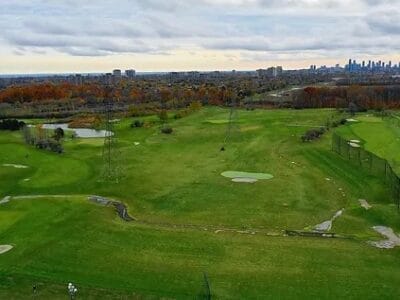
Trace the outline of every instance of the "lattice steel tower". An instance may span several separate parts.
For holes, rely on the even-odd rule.
[[[103,150],[102,154],[103,158],[103,175],[102,173],[103,180],[111,182],[118,182],[120,175],[120,169],[117,160],[119,156],[118,154],[118,150],[116,145],[117,141],[114,130],[113,121],[113,100],[107,94],[104,103],[105,126],[104,141]]]

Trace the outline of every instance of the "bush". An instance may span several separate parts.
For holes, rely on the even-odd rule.
[[[303,142],[308,142],[319,138],[326,132],[326,128],[324,127],[322,127],[318,129],[311,129],[306,132],[301,138]]]
[[[61,128],[59,127],[54,130],[54,134],[53,138],[57,141],[60,141],[64,136],[64,130]]]
[[[144,122],[140,120],[136,120],[130,125],[132,129],[133,128],[139,128],[144,126]]]
[[[0,121],[0,130],[8,130],[15,131],[19,130],[26,125],[25,124],[25,123],[21,121],[19,121],[15,119],[6,119]]]
[[[162,128],[161,131],[162,133],[166,134],[170,134],[174,131],[173,130],[170,126],[166,126]]]

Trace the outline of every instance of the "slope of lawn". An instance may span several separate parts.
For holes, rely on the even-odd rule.
[[[202,272],[208,272],[213,294],[217,298],[337,298],[392,298],[400,292],[399,250],[378,250],[367,244],[368,239],[381,239],[370,227],[384,224],[400,232],[399,217],[389,198],[389,193],[382,180],[372,176],[348,163],[330,150],[331,134],[327,132],[321,140],[303,144],[299,137],[307,130],[325,123],[327,118],[338,113],[331,110],[306,110],[240,111],[224,151],[220,151],[227,129],[228,111],[220,108],[206,108],[183,119],[169,121],[174,131],[171,135],[160,134],[156,117],[146,117],[154,125],[141,128],[129,128],[133,119],[124,119],[116,125],[115,132],[117,137],[116,162],[122,176],[118,183],[105,183],[102,179],[102,141],[98,139],[65,139],[65,154],[58,155],[25,146],[19,133],[0,132],[0,199],[7,195],[73,195],[63,198],[12,199],[9,203],[0,205],[0,244],[11,244],[15,248],[0,256],[0,298],[21,299],[29,292],[36,281],[44,298],[63,297],[66,282],[78,283],[82,298],[159,297],[184,299],[193,297],[203,288]],[[332,217],[342,207],[346,211],[334,224],[333,231],[345,235],[346,239],[296,238],[283,236],[284,229],[307,229]],[[107,196],[123,201],[138,222],[127,223],[120,220],[111,207],[102,207],[87,201],[86,196],[91,194]],[[252,184],[236,183],[220,174],[226,171],[236,171],[273,174],[273,178]],[[357,203],[360,198],[366,199],[375,207],[367,212]],[[20,164],[28,166],[25,170],[1,165]],[[358,124],[340,128],[344,134]]]
[[[351,139],[354,138],[363,141],[365,149],[372,152],[381,157],[387,159],[400,175],[400,123],[391,118],[384,118],[376,117],[370,114],[363,114],[355,118],[360,122],[350,124],[339,129],[339,133],[346,137]]]

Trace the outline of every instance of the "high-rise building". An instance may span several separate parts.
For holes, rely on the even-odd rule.
[[[127,78],[128,77],[130,79],[131,79],[135,78],[136,74],[136,71],[133,69],[127,69],[129,70],[125,70],[125,74]]]
[[[113,76],[117,77],[121,77],[122,75],[122,73],[120,69],[114,69],[112,75],[113,73]]]

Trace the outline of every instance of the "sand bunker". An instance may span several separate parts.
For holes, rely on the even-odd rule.
[[[140,145],[140,143],[138,142],[134,142],[135,147],[136,146]]]
[[[245,183],[254,183],[258,181],[257,179],[251,178],[240,177],[238,178],[234,178],[233,177],[232,182]]]
[[[232,171],[226,171],[220,174],[223,176],[229,178],[231,178],[233,182],[242,183],[254,183],[258,181],[259,180],[268,180],[273,178],[273,175],[265,173],[252,173],[248,172]]]
[[[351,143],[360,143],[360,140],[354,139],[350,140]]]
[[[368,210],[373,207],[367,202],[367,201],[363,199],[360,199],[358,200],[361,206],[362,207],[366,209],[367,210]]]
[[[0,254],[2,254],[6,252],[7,252],[13,248],[13,246],[9,245],[0,245]]]
[[[335,214],[331,219],[315,226],[313,231],[322,232],[330,231],[332,227],[333,221],[340,216],[341,216],[344,210],[345,209],[342,209],[335,213]]]
[[[350,118],[351,119],[346,119],[347,122],[360,122],[358,120]]]
[[[387,240],[377,241],[369,241],[368,243],[373,246],[378,248],[385,249],[391,249],[397,246],[400,246],[400,237],[396,234],[394,233],[393,229],[388,227],[382,226],[376,226],[372,227],[374,230],[387,238]]]
[[[5,196],[1,201],[0,199],[0,204],[3,204],[9,202],[11,200],[11,196]]]
[[[16,164],[4,164],[1,166],[8,167],[12,167],[20,169],[24,169],[28,168],[28,166]]]
[[[351,147],[356,148],[360,148],[361,146],[359,144],[351,142],[348,143]]]

